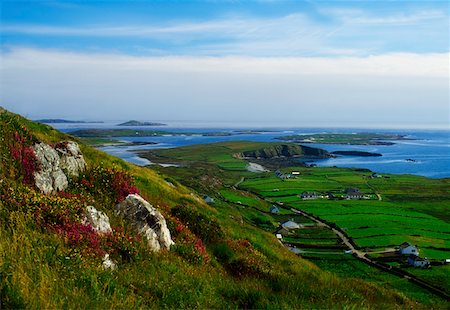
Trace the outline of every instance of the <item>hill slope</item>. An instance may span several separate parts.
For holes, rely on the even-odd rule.
[[[43,142],[55,147],[63,141],[80,141],[57,131],[46,125],[38,124],[1,109],[0,114],[0,240],[1,306],[7,308],[58,308],[67,307],[106,308],[153,307],[190,308],[194,307],[209,308],[237,307],[244,308],[332,308],[341,306],[363,308],[400,308],[411,307],[415,304],[399,293],[356,279],[343,279],[321,270],[311,263],[301,259],[281,246],[272,235],[245,222],[230,208],[208,206],[186,187],[149,169],[135,166],[79,143],[87,166],[86,170],[68,180],[68,186],[65,190],[50,194],[42,194],[34,184],[35,172],[40,169],[32,149],[36,143]],[[175,243],[169,251],[152,252],[137,231],[113,211],[115,207],[127,194],[138,192],[164,215]],[[100,235],[82,221],[88,206],[94,206],[109,216],[113,233]],[[117,270],[103,269],[102,258],[107,251],[118,266]]]

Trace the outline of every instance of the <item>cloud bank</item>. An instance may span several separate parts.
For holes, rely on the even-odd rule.
[[[1,103],[8,109],[34,117],[65,117],[99,119],[116,119],[191,120],[234,121],[242,125],[246,124],[304,126],[321,126],[387,127],[445,127],[449,118],[449,53],[422,54],[406,53],[397,53],[374,56],[333,58],[317,57],[142,57],[119,54],[87,54],[61,51],[24,48],[16,48],[2,54],[1,75]]]

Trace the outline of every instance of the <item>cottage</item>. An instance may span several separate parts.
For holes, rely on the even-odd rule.
[[[418,256],[411,254],[408,258],[407,263],[408,261],[408,264],[414,267],[426,268],[430,266],[430,263],[427,258],[421,258]]]
[[[344,197],[347,199],[361,199],[363,198],[363,194],[360,192],[358,188],[348,188],[345,190],[345,194],[346,193]]]
[[[270,212],[273,214],[279,214],[280,211],[278,207],[274,205],[272,205],[271,209],[270,207]]]
[[[275,175],[279,178],[285,180],[283,179],[287,179],[291,178],[291,174],[285,174],[279,170],[277,170],[276,172],[275,170]]]
[[[285,221],[281,223],[282,228],[289,231],[289,230],[298,229],[300,228],[300,225],[293,221],[295,220],[291,219],[286,221]]]
[[[413,255],[417,256],[419,255],[419,251],[417,247],[410,244],[411,243],[405,242],[399,246],[399,251],[398,249],[399,254],[404,255]]]
[[[299,196],[303,199],[316,199],[320,197],[314,192],[304,192]]]
[[[206,203],[211,204],[209,203],[214,203],[214,199],[208,196],[208,195],[204,195],[206,196],[203,196],[203,199]]]

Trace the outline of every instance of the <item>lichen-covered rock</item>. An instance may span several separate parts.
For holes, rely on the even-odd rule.
[[[37,188],[46,194],[52,193],[66,189],[68,185],[68,177],[74,177],[78,176],[80,172],[86,170],[86,163],[80,151],[78,144],[71,141],[60,143],[54,148],[45,143],[38,143],[33,146],[38,165],[38,169],[34,173],[35,184]]]
[[[91,225],[94,230],[98,233],[100,234],[104,234],[111,233],[112,231],[109,220],[108,216],[103,212],[102,211],[98,211],[95,207],[91,206],[87,206],[85,210],[85,216],[84,223],[87,224]]]
[[[52,147],[47,144],[43,143],[36,143],[33,147],[36,157],[38,164],[38,170],[34,172],[34,176],[36,187],[44,193],[48,194],[56,191],[60,191],[66,189],[68,185],[68,181],[66,176],[60,167],[60,158],[58,154]]]
[[[72,141],[63,142],[58,144],[55,149],[59,153],[60,159],[60,168],[67,173],[69,177],[77,177],[80,173],[86,169],[86,163],[83,156],[77,143]]]
[[[164,218],[160,212],[149,203],[137,194],[131,194],[127,196],[125,200],[117,205],[115,209],[118,215],[129,221],[136,230],[147,239],[149,247],[154,251],[158,251],[161,249],[170,249],[170,246],[175,243],[171,240],[171,235]]]
[[[105,254],[102,260],[102,268],[105,270],[111,269],[112,270],[116,270],[117,268],[117,264],[110,258],[109,254]]]

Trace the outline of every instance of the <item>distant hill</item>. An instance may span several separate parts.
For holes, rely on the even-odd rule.
[[[117,125],[119,126],[167,126],[167,124],[154,122],[144,122],[133,120],[132,120],[119,124]]]
[[[101,121],[81,121],[75,120],[57,119],[38,119],[40,120],[35,120],[35,122],[47,124],[58,123],[104,123]]]

